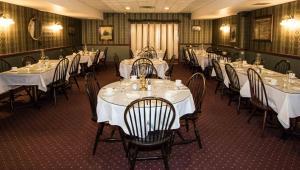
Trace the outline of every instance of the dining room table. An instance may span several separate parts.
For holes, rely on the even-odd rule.
[[[242,97],[249,98],[251,97],[250,88],[247,72],[248,69],[251,68],[255,69],[260,75],[264,83],[268,99],[268,103],[271,108],[278,114],[277,116],[279,121],[284,128],[288,129],[290,126],[290,118],[295,118],[300,116],[300,80],[296,77],[291,77],[287,74],[279,73],[265,68],[261,65],[255,65],[249,64],[245,62],[237,62],[227,63],[232,65],[235,69],[239,79],[240,85],[240,94]],[[225,62],[221,61],[220,65],[224,79],[224,84],[229,88],[229,80],[225,68]]]
[[[140,98],[147,97],[158,97],[163,98],[170,101],[173,105],[175,109],[176,113],[175,121],[171,128],[176,129],[180,127],[180,117],[186,114],[193,113],[195,108],[193,97],[188,87],[182,84],[179,85],[173,81],[168,80],[156,79],[149,79],[151,82],[151,89],[145,90],[139,90],[139,79],[134,80],[130,79],[124,79],[107,85],[100,89],[97,98],[97,110],[98,122],[107,122],[111,125],[115,125],[121,127],[126,134],[128,134],[128,130],[125,124],[124,117],[124,112],[127,106],[133,101]]]
[[[130,59],[125,59],[120,62],[119,69],[121,77],[126,78],[124,79],[128,79],[130,78],[130,74],[132,69],[132,64],[135,63],[133,62],[139,58],[137,56],[136,58]],[[154,66],[157,72],[157,76],[161,78],[163,78],[165,77],[165,73],[168,69],[168,63],[165,61],[161,59],[150,59]]]
[[[202,65],[200,66],[204,69],[209,66],[209,60],[207,52],[203,49],[198,49],[200,50],[194,50],[196,57],[197,60],[199,65]]]
[[[38,63],[29,65],[24,67],[19,67],[21,68],[14,67],[10,70],[5,72],[0,73],[0,85],[9,89],[13,89],[17,86],[28,86],[33,87],[33,92],[32,96],[35,103],[37,100],[37,91],[39,90],[45,92],[47,92],[47,85],[48,85],[53,81],[53,77],[55,72],[55,69],[60,60],[50,60],[44,61],[40,60]],[[69,77],[68,71],[67,74],[66,79],[70,78]]]
[[[96,52],[94,51],[89,51],[83,52],[85,51],[80,51],[78,54],[82,55],[81,56],[79,64],[80,62],[80,64],[84,64],[86,63],[89,68],[92,64],[94,60]],[[76,55],[77,55],[77,53],[74,53],[65,57],[68,58],[70,62],[70,64]],[[104,57],[104,53],[105,52],[101,51],[99,56],[99,60]]]

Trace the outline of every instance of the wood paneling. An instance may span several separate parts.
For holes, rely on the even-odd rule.
[[[7,30],[0,29],[0,54],[6,54],[23,52],[35,50],[42,48],[50,48],[63,46],[80,45],[81,43],[81,20],[59,15],[54,14],[46,12],[42,12],[31,8],[24,7],[2,2],[0,2],[0,11],[7,15],[15,21],[15,24],[10,26]],[[43,33],[40,41],[36,41],[31,38],[27,30],[27,28],[29,21],[33,16],[37,16],[41,20],[43,27]],[[63,27],[63,30],[58,33],[54,33],[49,31],[45,27],[56,22],[60,23]],[[75,34],[70,36],[69,32],[69,27],[75,27]]]
[[[179,22],[179,43],[184,44],[188,44],[192,43],[194,44],[207,43],[211,43],[212,39],[212,20],[191,20],[191,14],[181,13],[175,14],[159,13],[131,13],[127,14],[119,13],[104,13],[104,20],[82,20],[82,43],[85,44],[114,45],[112,44],[130,44],[130,24],[129,20],[135,20],[168,21],[173,21]],[[99,35],[98,28],[103,25],[113,25],[114,29],[114,40],[105,42],[99,40]],[[199,32],[192,31],[191,27],[194,25],[201,25],[201,31]]]

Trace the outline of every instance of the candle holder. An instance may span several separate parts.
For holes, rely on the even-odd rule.
[[[140,78],[140,90],[142,91],[146,91],[147,90],[146,86],[146,82],[145,75],[141,75]]]

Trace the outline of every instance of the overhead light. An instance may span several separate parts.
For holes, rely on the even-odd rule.
[[[300,27],[300,21],[295,19],[294,17],[290,16],[287,17],[281,21],[280,25],[289,29],[295,29]]]
[[[0,19],[0,26],[3,27],[9,27],[11,25],[15,24],[15,21],[14,23],[13,19],[5,17],[2,13],[2,15],[0,15],[1,16]]]
[[[63,29],[63,26],[57,23],[54,24],[49,26],[48,28],[54,32],[57,32]]]
[[[169,10],[169,7],[166,7],[163,9],[168,10]]]
[[[230,30],[230,26],[227,24],[222,24],[220,28],[221,31],[225,33],[228,33]]]
[[[128,6],[125,7],[126,10],[130,10],[131,8]]]

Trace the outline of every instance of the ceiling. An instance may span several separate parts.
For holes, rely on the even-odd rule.
[[[103,13],[106,12],[137,13],[192,13],[192,19],[210,19],[219,18],[227,16],[236,14],[241,11],[247,11],[267,7],[289,2],[296,0],[12,0],[0,0],[6,2],[28,7],[34,8],[40,10],[73,17],[77,18],[94,19],[103,19]],[[141,6],[151,6],[155,8],[141,8]],[[257,3],[268,3],[261,5],[252,5]],[[130,7],[130,10],[126,10],[125,7]],[[165,10],[165,6],[169,8],[169,10]]]

